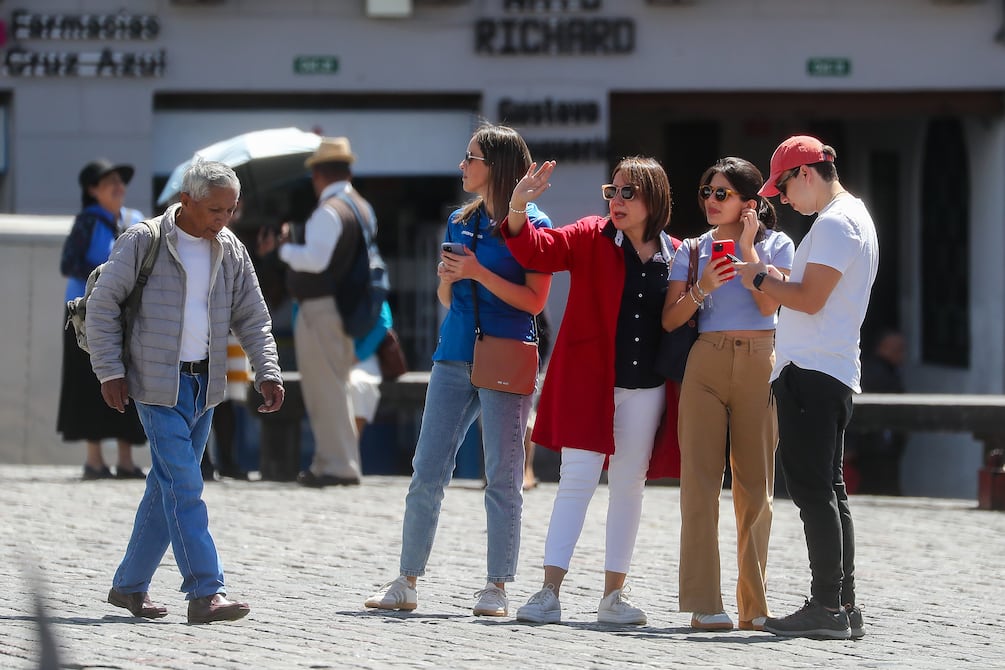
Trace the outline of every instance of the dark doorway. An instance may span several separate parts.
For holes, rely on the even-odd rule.
[[[698,205],[696,192],[701,174],[720,157],[720,122],[709,120],[689,120],[666,123],[664,130],[663,165],[667,172],[673,192],[673,211],[671,219],[670,234],[681,239],[698,236],[709,228]]]

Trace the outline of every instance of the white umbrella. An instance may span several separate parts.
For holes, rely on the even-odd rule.
[[[164,205],[180,192],[183,175],[194,160],[199,159],[221,162],[235,169],[242,183],[242,201],[246,194],[255,194],[305,173],[304,160],[318,148],[321,139],[319,135],[289,127],[250,132],[216,143],[195,152],[193,158],[177,166],[172,172],[157,201],[158,205]]]

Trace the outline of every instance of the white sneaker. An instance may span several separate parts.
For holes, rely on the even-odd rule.
[[[601,623],[625,625],[645,625],[647,621],[647,616],[644,610],[633,605],[626,596],[626,588],[614,590],[602,599],[598,607],[597,620]]]
[[[417,591],[409,582],[407,578],[403,575],[385,584],[369,598],[364,603],[365,607],[392,610],[414,610],[417,606]]]
[[[704,631],[720,631],[733,629],[733,623],[730,617],[724,612],[710,614],[698,613],[692,613],[691,626],[694,629]]]
[[[505,590],[498,587],[491,582],[486,584],[485,588],[476,592],[474,595],[478,600],[473,609],[474,616],[491,616],[504,617],[508,615],[508,599]]]
[[[518,609],[516,616],[517,620],[535,623],[559,623],[561,619],[561,608],[559,600],[554,591],[554,587],[550,584],[531,597],[526,604]]]

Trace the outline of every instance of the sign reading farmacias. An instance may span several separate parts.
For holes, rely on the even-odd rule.
[[[37,41],[146,41],[156,39],[161,31],[157,16],[124,12],[83,14],[35,13],[19,9],[12,13],[8,32],[15,43],[4,53],[0,73],[12,77],[105,77],[114,78],[163,76],[167,57],[163,49],[141,52],[104,47],[99,50],[84,51],[37,49],[21,43]]]
[[[603,16],[598,13],[602,6],[602,0],[502,0],[502,7],[508,17],[479,19],[475,25],[475,53],[482,55],[620,55],[634,52],[636,35],[635,22],[632,18]]]

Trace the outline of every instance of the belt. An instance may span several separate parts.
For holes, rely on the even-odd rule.
[[[199,361],[180,362],[180,371],[184,373],[195,375],[208,373],[209,367],[207,358]]]

